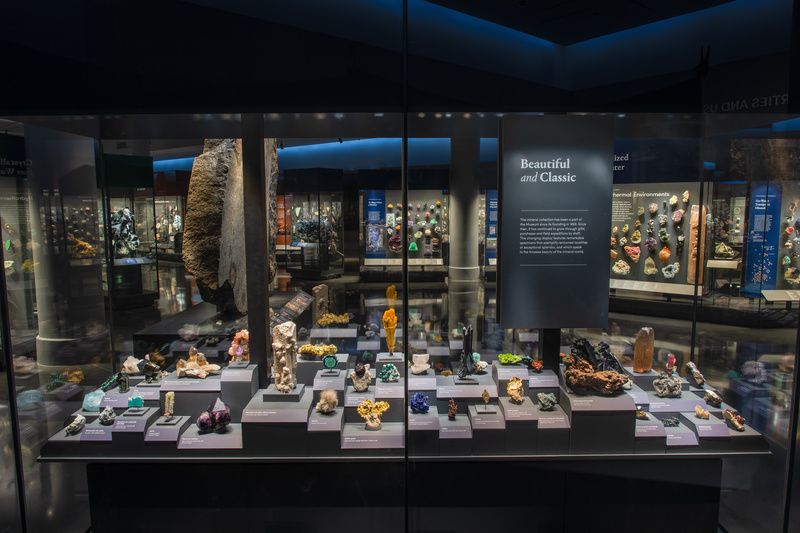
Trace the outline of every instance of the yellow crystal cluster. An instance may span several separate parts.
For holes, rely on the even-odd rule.
[[[395,346],[395,336],[398,319],[395,312],[394,308],[389,308],[384,312],[382,320],[386,334],[387,347],[389,352],[393,354]]]
[[[322,357],[326,355],[333,355],[337,353],[337,347],[332,344],[304,344],[298,349],[298,353],[302,355],[312,355],[318,357]]]
[[[348,313],[337,314],[333,313],[324,313],[318,320],[318,325],[322,327],[327,327],[333,325],[348,325],[350,321],[350,318]]]
[[[363,401],[358,405],[357,410],[358,414],[366,421],[377,418],[378,420],[389,408],[389,404],[384,401],[372,402],[374,401],[368,399]]]

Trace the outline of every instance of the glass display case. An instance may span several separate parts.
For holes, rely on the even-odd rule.
[[[283,241],[283,250],[287,252],[297,251],[294,262],[291,254],[287,254],[287,271],[296,279],[323,280],[341,276],[344,270],[344,255],[342,251],[342,200],[341,193],[322,192],[306,193],[294,193],[282,195],[281,220],[289,224],[282,228],[280,224],[278,228],[279,242]],[[292,240],[287,243],[289,236]]]
[[[183,220],[185,216],[184,207],[184,198],[181,196],[156,196],[154,201],[155,203],[155,233],[156,249],[159,254],[168,256],[179,257],[182,252]]]

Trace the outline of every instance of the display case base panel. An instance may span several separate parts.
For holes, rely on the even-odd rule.
[[[467,414],[457,414],[454,420],[450,420],[447,414],[439,414],[439,441],[440,453],[443,455],[468,455],[472,453],[472,427],[469,418]]]
[[[648,411],[654,413],[676,413],[694,411],[695,406],[699,405],[704,408],[708,408],[703,398],[691,392],[683,392],[680,398],[661,398],[652,393],[648,393]]]
[[[193,421],[190,416],[174,416],[168,421],[162,417],[157,418],[155,422],[147,428],[144,439],[146,444],[154,444],[171,445],[176,446],[179,440],[181,435]]]
[[[635,405],[632,398],[625,394],[611,397],[583,396],[562,390],[561,405],[570,418],[570,449],[572,453],[625,453],[634,451],[635,425]]]
[[[530,398],[525,398],[521,404],[516,404],[506,397],[501,397],[498,402],[504,416],[506,427],[506,452],[510,454],[535,454],[537,450],[538,422],[538,408]]]
[[[347,450],[363,450],[367,449],[376,450],[401,449],[404,447],[404,425],[400,423],[383,422],[380,430],[374,431],[365,429],[364,423],[346,423],[342,431],[341,448]]]
[[[242,415],[242,422],[248,425],[253,424],[279,424],[283,423],[298,424],[305,424],[308,419],[308,415],[312,406],[313,390],[303,388],[302,394],[297,397],[296,401],[274,401],[275,394],[283,394],[275,391],[271,394],[268,389],[259,391],[250,401],[244,409]]]
[[[200,429],[193,425],[188,426],[181,436],[178,446],[179,450],[209,451],[212,450],[241,450],[243,445],[242,432],[242,424],[233,423],[228,426],[226,433],[200,433]]]
[[[255,363],[241,367],[227,367],[222,371],[221,380],[221,397],[231,410],[231,418],[232,422],[240,422],[243,409],[247,405],[258,389],[258,376],[257,371],[258,367]]]
[[[665,431],[667,436],[667,453],[682,453],[688,450],[697,449],[699,445],[699,441],[693,430],[681,424],[676,427],[665,427]]]
[[[296,403],[301,401],[306,391],[306,386],[303,384],[297,384],[295,388],[287,392],[282,392],[278,390],[274,384],[270,384],[266,389],[259,393],[262,397],[264,402],[273,403]]]
[[[473,450],[477,450],[482,454],[506,454],[506,424],[501,410],[495,406],[496,409],[494,413],[481,412],[482,405],[470,405],[468,408],[468,413],[472,427],[473,443]]]
[[[664,453],[666,449],[666,432],[662,422],[653,415],[648,414],[648,420],[643,420],[637,419],[635,430],[635,449],[636,453]]]
[[[420,375],[410,374],[408,378],[408,389],[410,393],[420,391],[424,392],[427,391],[435,391],[437,387],[437,381],[432,369],[429,369],[428,374]]]
[[[335,454],[339,449],[341,445],[341,436],[344,418],[344,408],[338,406],[333,413],[327,414],[322,414],[315,411],[312,411],[309,417],[307,428],[308,433],[305,438],[310,455],[319,455],[326,456]]]

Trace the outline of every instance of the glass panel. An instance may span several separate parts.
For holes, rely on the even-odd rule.
[[[401,226],[404,216],[401,192],[401,120],[397,114],[266,115],[267,145],[277,143],[277,164],[274,228],[277,270],[270,285],[269,299],[274,381],[263,398],[268,405],[286,395],[273,389],[284,387],[280,375],[284,367],[286,332],[290,322],[295,323],[298,352],[295,395],[301,390],[299,402],[311,401],[308,422],[309,455],[359,456],[404,456],[405,436],[405,367],[403,355],[402,258]],[[275,452],[296,455],[296,443],[286,440]],[[327,445],[321,450],[323,436]]]

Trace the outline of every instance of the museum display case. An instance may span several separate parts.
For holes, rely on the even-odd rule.
[[[350,114],[328,121],[314,115],[215,117],[211,129],[228,135],[198,138],[191,117],[169,117],[173,133],[192,157],[170,162],[155,148],[145,157],[119,153],[57,119],[23,129],[24,148],[35,162],[46,156],[56,180],[71,175],[70,158],[43,150],[37,136],[79,138],[83,160],[107,161],[102,167],[85,167],[81,189],[20,202],[40,186],[22,176],[25,193],[8,191],[8,205],[22,227],[43,218],[31,235],[57,252],[47,255],[33,246],[32,293],[39,316],[27,316],[40,330],[31,340],[24,321],[10,321],[22,422],[35,429],[40,468],[68,469],[83,463],[207,460],[331,462],[352,459],[414,462],[413,486],[439,467],[420,465],[447,459],[474,461],[606,460],[695,461],[712,486],[734,487],[725,497],[734,502],[747,489],[703,461],[747,457],[748,468],[785,458],[792,399],[797,306],[774,300],[773,289],[791,297],[795,221],[794,168],[779,175],[775,162],[763,180],[757,174],[763,160],[792,158],[793,143],[744,141],[697,132],[698,117],[571,115],[517,115],[513,120],[563,122],[571,136],[576,124],[601,124],[608,156],[602,197],[584,192],[571,199],[607,208],[608,220],[601,226],[557,228],[559,245],[539,255],[556,261],[568,243],[592,242],[591,275],[597,275],[607,315],[595,316],[596,298],[572,288],[591,274],[558,274],[541,283],[532,272],[524,276],[537,291],[556,290],[557,297],[523,299],[525,308],[511,314],[504,305],[529,285],[508,285],[512,246],[508,244],[509,182],[506,159],[516,150],[505,132],[509,116],[408,117],[405,140],[400,114]],[[72,296],[88,302],[69,342],[48,343],[40,332],[60,322],[41,313],[40,299],[53,296],[48,271],[60,264],[83,268],[82,289]],[[119,268],[151,265],[159,275],[142,276],[142,290],[157,293],[158,305],[139,309],[120,297]],[[769,266],[773,250],[778,271],[763,276],[752,294],[721,283],[719,261],[744,261],[743,272]],[[782,316],[771,330],[731,325],[731,318],[718,314],[722,293],[751,303],[742,316],[763,321],[780,309]],[[771,206],[776,247],[753,251],[755,210]],[[185,194],[153,195],[158,173],[171,164],[187,175]],[[128,166],[130,177],[148,167],[150,186],[109,186],[113,171]],[[127,120],[146,132],[151,118],[110,119],[103,131],[114,141]],[[536,189],[541,212],[566,209]],[[3,253],[16,269],[23,246],[12,242]],[[550,323],[555,307],[572,309],[562,324]],[[511,231],[526,236],[532,223],[511,220]],[[723,260],[715,250],[723,241],[738,253]],[[775,491],[775,477],[763,468],[758,475]],[[535,234],[519,251],[536,248],[544,237]],[[180,257],[166,270],[156,264],[169,254]],[[69,244],[58,236],[66,232],[87,245]],[[671,480],[694,487],[678,469]],[[565,159],[580,173],[580,153]],[[19,278],[7,267],[8,285]],[[574,221],[571,215],[547,223]]]

